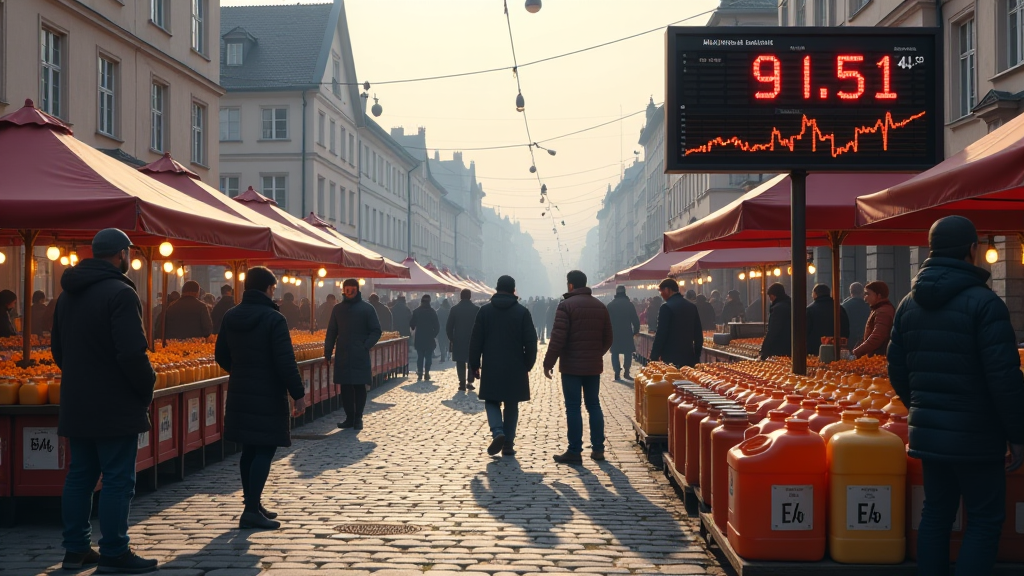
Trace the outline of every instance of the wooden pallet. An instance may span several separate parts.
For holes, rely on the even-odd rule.
[[[636,438],[637,444],[641,446],[645,453],[649,462],[656,466],[660,466],[662,461],[662,454],[667,449],[668,439],[668,435],[651,435],[644,431],[638,422],[634,419],[631,419]]]
[[[675,462],[672,456],[666,452],[662,456],[665,474],[672,484],[676,486],[681,493],[685,509],[690,516],[696,516],[700,511],[699,505],[694,488],[688,485],[684,476],[675,469]]]

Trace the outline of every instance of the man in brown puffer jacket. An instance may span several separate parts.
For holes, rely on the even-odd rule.
[[[574,270],[567,274],[568,290],[557,309],[544,364],[545,377],[551,379],[555,361],[559,361],[563,393],[565,400],[568,431],[568,450],[564,453],[553,457],[556,462],[567,464],[582,464],[582,441],[583,425],[580,404],[584,403],[588,411],[592,449],[591,459],[604,461],[604,418],[599,399],[600,377],[603,371],[603,357],[610,349],[614,339],[608,308],[592,295],[591,289],[587,287],[587,277],[582,271]]]

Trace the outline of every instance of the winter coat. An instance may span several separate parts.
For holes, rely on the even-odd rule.
[[[52,327],[52,318],[50,314],[49,306],[40,303],[32,305],[32,334],[43,336],[44,331],[50,331]]]
[[[613,339],[611,320],[606,306],[594,297],[589,287],[583,287],[564,294],[564,300],[557,306],[555,319],[544,361],[544,370],[552,370],[557,359],[560,374],[583,376],[603,374],[603,357],[611,347]]]
[[[58,299],[51,337],[51,349],[54,361],[62,372],[61,399],[58,426],[59,436],[75,438],[107,438],[139,434],[150,430],[149,408],[152,401],[156,376],[147,353],[148,342],[143,327],[141,303],[133,283],[112,264],[104,260],[87,259],[65,270],[61,278],[62,293]]]
[[[211,312],[211,318],[213,327],[212,332],[214,334],[219,334],[220,327],[225,313],[230,310],[236,305],[233,296],[222,296],[213,308]]]
[[[370,304],[362,300],[361,293],[357,292],[355,297],[351,299],[345,298],[334,307],[327,329],[324,356],[328,361],[335,358],[333,383],[356,386],[372,384],[372,376],[370,351],[380,339],[382,333],[376,313]]]
[[[888,352],[888,372],[894,390],[909,408],[909,454],[915,458],[955,461],[1003,461],[1007,443],[1024,444],[1024,386],[1014,331],[1006,304],[987,287],[988,272],[962,261],[949,258],[928,258],[913,282],[911,294],[903,299],[896,312]]]
[[[451,311],[451,306],[448,300],[444,300],[441,304],[437,312],[439,328],[439,332],[437,337],[440,350],[443,356],[447,351],[449,341],[447,335],[447,321]]]
[[[867,336],[865,327],[872,312],[871,306],[862,298],[856,298],[850,297],[843,301],[842,306],[846,312],[850,323],[850,333],[849,344],[851,349],[853,349],[862,343]]]
[[[612,353],[632,354],[635,350],[634,337],[640,330],[640,321],[635,308],[625,294],[615,296],[607,306],[612,326],[613,334]]]
[[[305,396],[304,384],[297,365],[286,320],[268,295],[257,290],[248,290],[243,293],[242,302],[225,313],[215,347],[215,358],[218,364],[230,374],[224,420],[224,440],[243,444],[284,447],[290,446],[289,420],[290,412],[288,397],[298,400]]]
[[[476,316],[472,332],[469,356],[470,370],[481,369],[479,399],[498,402],[521,402],[530,400],[529,374],[537,361],[537,334],[532,316],[525,306],[521,305],[513,294],[495,293],[489,303],[482,306]]]
[[[700,361],[703,348],[703,338],[702,323],[697,306],[687,300],[680,293],[674,293],[659,309],[657,323],[658,327],[651,350],[651,360],[660,360],[678,367],[693,366]]]
[[[886,354],[895,313],[895,308],[889,300],[885,299],[870,307],[872,311],[868,319],[863,335],[863,342],[852,351],[856,357],[882,355]]]
[[[209,307],[193,295],[183,295],[182,297],[168,306],[164,314],[164,321],[163,334],[157,336],[165,338],[181,340],[196,338],[205,338],[213,333],[213,325]]]
[[[737,318],[745,317],[745,308],[740,300],[729,300],[727,299],[724,304],[721,314],[721,322],[725,325]]]
[[[708,303],[712,306],[715,316],[715,323],[721,323],[724,306],[722,299],[718,298],[710,299],[709,298]]]
[[[791,328],[792,322],[792,305],[791,298],[787,295],[783,295],[776,298],[770,307],[766,334],[763,340],[760,355],[761,360],[776,356],[790,356],[792,349],[792,332]]]
[[[469,300],[462,300],[451,309],[446,325],[445,330],[452,347],[452,359],[457,362],[468,362],[473,329],[479,308]]]
[[[700,318],[702,328],[705,330],[714,331],[716,328],[716,316],[715,311],[711,303],[702,298],[698,298],[696,305]]]
[[[536,328],[538,332],[541,332],[544,328],[547,315],[548,304],[544,299],[539,299],[532,303],[530,310]]]
[[[392,330],[398,332],[403,336],[410,336],[410,325],[412,313],[406,304],[404,298],[400,297],[397,302],[391,310],[392,326]]]
[[[814,300],[807,308],[806,314],[807,330],[807,355],[819,355],[822,337],[834,338],[834,299],[830,296],[822,296]],[[850,337],[850,321],[845,309],[840,306],[840,315],[841,319],[840,330],[840,336],[846,338]]]
[[[299,328],[303,318],[300,308],[294,301],[282,301],[279,306],[280,312],[286,320],[289,329],[297,329]]]
[[[658,326],[660,309],[663,303],[659,303],[656,299],[652,299],[649,304],[646,310],[646,318],[649,333],[656,333]]]
[[[429,303],[423,303],[413,312],[410,324],[410,329],[415,329],[414,345],[417,351],[422,351],[428,353],[432,353],[436,347],[436,338],[440,330],[439,319],[436,311],[431,307]]]
[[[381,326],[382,331],[393,331],[393,326],[392,313],[389,308],[378,300],[377,302],[370,302],[377,314],[378,320]]]

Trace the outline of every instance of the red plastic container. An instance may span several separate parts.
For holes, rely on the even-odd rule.
[[[794,415],[802,409],[801,403],[806,398],[800,394],[791,394],[786,394],[784,403],[777,408],[776,409],[784,412],[790,415]]]
[[[809,429],[814,432],[819,433],[823,428],[829,424],[840,421],[841,417],[838,405],[832,404],[818,404],[815,408],[815,414],[808,419],[809,425]]]
[[[712,405],[709,409],[709,414],[701,422],[699,426],[699,459],[700,467],[698,484],[702,488],[701,496],[707,506],[712,506],[711,481],[711,448],[710,439],[712,431],[720,425],[721,407]]]
[[[800,403],[800,409],[792,415],[794,418],[803,419],[810,421],[810,418],[814,416],[816,412],[816,406],[820,403],[817,399],[804,398]]]
[[[786,392],[782,390],[773,390],[769,399],[763,401],[758,404],[758,409],[755,415],[758,421],[764,419],[767,415],[769,411],[781,407],[785,402]],[[797,410],[799,407],[797,404]]]
[[[707,493],[708,502],[718,502],[712,506],[712,514],[715,523],[723,533],[727,531],[728,512],[729,470],[727,458],[729,450],[744,440],[744,432],[750,425],[743,411],[724,411],[720,419],[721,425],[714,429],[711,434],[711,488]]]
[[[691,486],[698,486],[700,481],[700,422],[708,415],[709,401],[702,399],[697,401],[697,407],[686,415],[685,462],[684,474],[686,482]]]
[[[674,457],[675,452],[674,447],[674,415],[675,411],[683,401],[684,391],[677,386],[675,392],[668,397],[668,419],[667,423],[668,427],[667,433],[668,439],[668,443],[667,447],[669,455]]]
[[[887,422],[881,426],[881,429],[888,431],[898,436],[903,440],[904,444],[908,444],[908,426],[906,416],[898,414],[890,414]]]
[[[697,397],[693,392],[688,391],[684,393],[684,399],[672,416],[672,436],[673,450],[672,455],[675,466],[675,470],[680,474],[685,474],[686,432],[686,415],[696,407]]]
[[[747,429],[745,433],[745,440],[760,434],[766,435],[779,429],[784,428],[786,419],[790,418],[790,415],[780,410],[771,410],[766,417],[756,424]]]

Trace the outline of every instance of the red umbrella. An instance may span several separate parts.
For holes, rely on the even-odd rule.
[[[334,226],[319,218],[311,211],[302,221],[313,228],[316,232],[327,235],[347,249],[357,253],[361,252],[369,255],[374,258],[380,258],[382,262],[374,275],[366,277],[397,278],[409,278],[408,269],[396,262],[359,245],[356,241],[338,232]],[[286,216],[292,216],[286,212]]]
[[[409,257],[401,264],[409,270],[409,277],[405,279],[382,280],[375,283],[375,288],[406,292],[416,291],[441,293],[449,293],[461,291],[461,287],[436,275],[420,264],[413,257]]]
[[[698,253],[699,252],[662,252],[644,262],[616,273],[610,280],[614,283],[633,281],[640,281],[661,280],[667,277],[671,268],[675,265]]]

